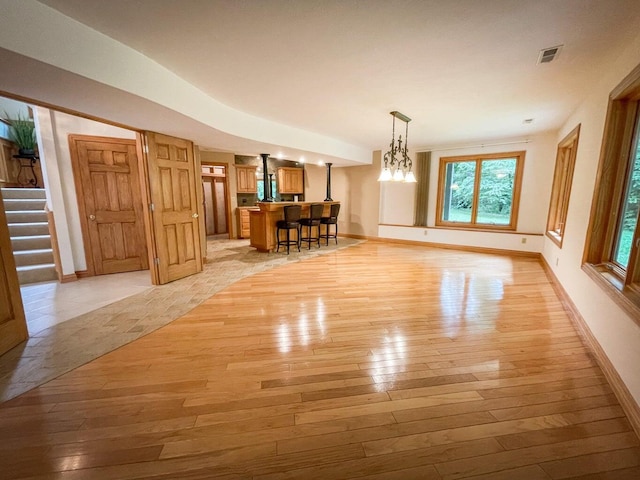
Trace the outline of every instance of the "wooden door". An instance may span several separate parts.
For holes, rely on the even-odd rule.
[[[144,228],[142,196],[135,140],[75,135],[70,135],[69,140],[87,263],[87,271],[90,276],[148,269],[148,255]]]
[[[197,189],[202,187],[195,182],[201,175],[196,176],[195,162],[193,145],[190,141],[146,131],[142,136],[142,142],[146,151],[151,211],[151,223],[149,233],[155,256],[152,267],[154,283],[164,284],[202,271],[202,257],[200,247],[200,224],[198,218],[202,210],[198,202]]]
[[[206,235],[212,235],[228,233],[226,198],[226,185],[225,178],[213,176],[202,176],[203,185]]]
[[[16,268],[12,250],[4,207],[1,194],[0,195],[0,355],[4,353],[28,338],[27,327]]]

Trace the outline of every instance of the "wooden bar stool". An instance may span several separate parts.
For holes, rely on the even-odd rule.
[[[279,252],[280,245],[286,245],[287,249],[287,254],[290,254],[290,245],[296,245],[300,252],[300,225],[298,222],[301,216],[301,205],[289,205],[283,207],[284,215],[284,220],[278,220],[276,223],[276,232],[277,248],[276,252]],[[286,230],[286,240],[281,240],[280,230]],[[295,240],[292,240],[290,234],[291,230],[296,230],[296,236]]]
[[[310,205],[309,217],[300,219],[299,222],[301,227],[300,232],[301,233],[300,242],[308,242],[308,250],[312,242],[317,243],[317,246],[320,247],[320,222],[324,208],[323,204],[316,203]],[[303,227],[307,228],[306,236],[303,235]],[[316,236],[312,235],[314,226],[316,229]]]
[[[327,247],[329,242],[329,238],[335,238],[336,245],[338,244],[337,237],[338,231],[338,227],[337,220],[340,209],[340,204],[332,204],[330,208],[330,213],[328,217],[321,217],[320,221],[321,225],[325,225],[325,234],[320,233],[320,238],[325,238]],[[331,224],[335,226],[335,230],[333,234],[330,232],[330,228]]]

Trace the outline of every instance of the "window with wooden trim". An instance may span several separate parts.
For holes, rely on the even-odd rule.
[[[558,145],[552,191],[547,223],[547,236],[561,248],[564,235],[574,168],[575,164],[580,128],[579,124],[575,129],[570,132]]]
[[[627,309],[636,319],[640,321],[640,257],[638,253],[640,244],[640,229],[637,224],[640,201],[640,64],[610,95],[600,160],[585,248],[583,269],[613,297],[622,307]]]
[[[512,230],[516,229],[525,151],[453,157],[441,157],[440,161],[436,226],[479,229]]]

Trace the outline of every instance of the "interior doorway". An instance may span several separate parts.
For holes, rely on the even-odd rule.
[[[203,206],[205,214],[205,229],[207,237],[222,238],[231,238],[230,204],[228,182],[228,166],[224,164],[212,164],[210,165],[202,165],[202,170]]]

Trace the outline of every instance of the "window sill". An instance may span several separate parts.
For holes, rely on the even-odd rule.
[[[625,287],[622,281],[607,268],[603,265],[597,265],[586,263],[582,265],[582,270],[603,289],[611,299],[631,317],[636,324],[640,325],[640,295],[632,289]]]
[[[546,231],[546,236],[556,245],[560,248],[562,248],[562,245],[563,237],[557,234],[556,232],[552,231]]]
[[[458,223],[439,223],[430,228],[448,229],[451,230],[474,231],[484,232],[499,233],[518,233],[514,227],[508,226],[500,226],[492,227],[485,225],[476,227],[466,224],[462,225]]]

